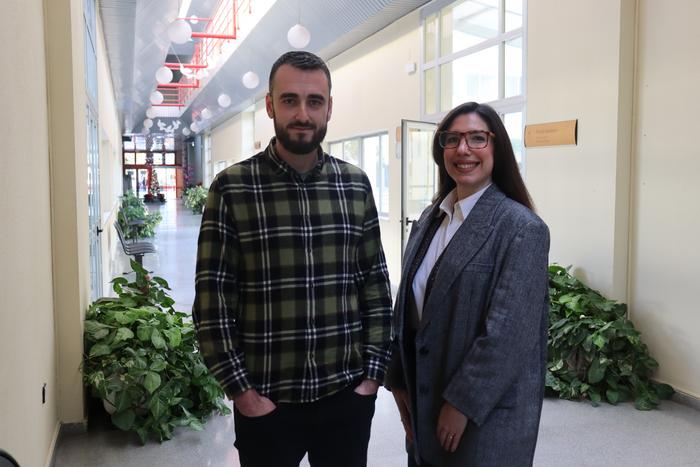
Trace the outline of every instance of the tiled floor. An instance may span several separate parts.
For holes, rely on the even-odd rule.
[[[669,401],[663,403],[658,411],[639,412],[629,404],[594,408],[587,404],[555,400],[545,400],[535,465],[549,467],[578,466],[700,466],[700,411]],[[160,444],[151,442],[142,447],[135,437],[103,424],[82,433],[62,437],[56,449],[56,467],[235,467],[239,465],[237,453],[233,445],[234,433],[232,417],[215,416],[206,425],[202,433],[180,428],[173,440]],[[144,258],[144,265],[170,282],[178,311],[189,311],[193,300],[196,245],[200,217],[187,212],[178,201],[170,201],[162,206],[155,206],[164,216],[155,239],[159,254]],[[377,402],[368,455],[370,467],[402,467],[406,465],[402,429],[390,393],[381,389]],[[121,253],[114,265],[114,271],[125,271],[128,263]],[[304,460],[301,466],[309,466]]]

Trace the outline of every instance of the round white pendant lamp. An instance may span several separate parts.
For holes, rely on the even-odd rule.
[[[243,75],[242,79],[242,83],[246,88],[250,89],[254,89],[258,87],[260,81],[258,75],[252,71],[248,71]]]
[[[208,108],[204,108],[201,112],[200,114],[202,118],[206,120],[211,118],[212,117],[212,113]]]
[[[182,129],[182,133],[185,137],[186,136],[190,135],[191,132],[189,128],[186,127]]]
[[[220,96],[219,94],[217,101],[219,105],[223,108],[228,108],[231,104],[231,98],[226,94],[221,94]]]
[[[150,102],[154,105],[158,105],[162,103],[164,99],[163,95],[160,91],[155,91],[150,94]]]
[[[197,122],[193,122],[190,126],[191,131],[197,133],[199,130],[199,124],[198,126]]]
[[[156,115],[156,111],[153,107],[149,107],[146,112],[146,116],[150,119],[153,119]]]
[[[307,28],[306,28],[300,24],[296,24],[290,28],[287,34],[287,38],[290,45],[295,48],[300,49],[305,47],[309,44],[310,40],[310,33]]]
[[[163,66],[158,69],[156,73],[156,79],[159,84],[166,84],[171,82],[173,78],[173,74],[169,67]]]
[[[174,21],[168,26],[167,31],[168,38],[174,43],[179,44],[183,44],[187,42],[191,39],[192,30],[190,25],[187,21],[180,19]]]
[[[199,19],[196,15],[192,15],[190,18],[190,23],[194,25],[194,24],[198,24],[199,20]]]

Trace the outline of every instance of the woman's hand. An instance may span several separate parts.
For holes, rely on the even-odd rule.
[[[400,414],[400,418],[405,431],[407,440],[412,444],[413,442],[413,434],[411,424],[410,400],[406,390],[392,388],[391,392],[393,395]]]
[[[449,403],[445,402],[442,407],[438,418],[436,435],[443,449],[451,453],[455,451],[463,434],[467,424],[468,418]]]

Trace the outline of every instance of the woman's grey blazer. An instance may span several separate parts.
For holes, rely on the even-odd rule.
[[[546,367],[548,311],[548,266],[549,232],[545,223],[530,210],[505,196],[493,183],[483,194],[447,246],[431,274],[420,323],[414,337],[405,327],[406,308],[415,273],[423,258],[419,251],[427,233],[440,219],[439,201],[428,207],[414,225],[405,251],[401,280],[394,313],[394,352],[387,376],[386,386],[407,388],[412,401],[412,421],[416,442],[408,451],[435,466],[524,466],[532,464],[542,405]],[[466,431],[455,453],[449,454],[440,447],[436,432],[438,413],[446,400],[469,418]]]

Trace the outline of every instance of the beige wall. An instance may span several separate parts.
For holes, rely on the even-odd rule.
[[[87,167],[86,144],[86,93],[84,85],[84,61],[82,0],[46,0],[46,18],[49,119],[49,149],[51,173],[53,269],[54,275],[54,306],[58,360],[58,403],[59,419],[64,423],[77,423],[84,421],[83,386],[79,367],[82,361],[82,323],[90,295],[87,191],[86,180]]]
[[[0,73],[0,90],[5,118],[0,126],[0,185],[4,193],[0,198],[0,296],[2,300],[0,304],[0,448],[7,450],[24,466],[44,466],[56,432],[58,419],[56,395],[57,387],[52,286],[50,184],[43,4],[42,0],[11,0],[3,3],[3,12],[9,20],[0,31],[0,61],[11,65],[12,73]],[[47,402],[42,405],[41,392],[43,383],[47,383]]]
[[[211,131],[211,159],[214,176],[218,172],[217,165],[219,161],[226,161],[226,167],[242,159],[241,148],[242,141],[241,128],[242,113],[237,115],[218,126]]]
[[[255,105],[254,119],[255,143],[259,143],[260,147],[258,151],[264,149],[269,143],[274,134],[274,124],[267,114],[267,112],[264,98],[257,101]]]
[[[363,134],[387,131],[389,137],[390,184],[389,207],[389,219],[380,221],[381,233],[391,280],[396,285],[400,276],[401,230],[401,161],[396,158],[396,128],[401,126],[401,119],[418,119],[420,115],[420,81],[418,72],[406,74],[405,64],[420,62],[420,18],[417,10],[396,22],[340,55],[329,61],[332,77],[333,112],[325,141],[339,140]]]
[[[700,3],[694,0],[678,0],[671,3],[648,0],[639,0],[638,73],[635,143],[636,153],[633,174],[633,185],[630,314],[660,365],[657,378],[686,393],[700,397],[700,318],[696,296],[700,274],[700,208],[697,203],[700,198],[700,152],[698,148],[698,110],[700,106],[700,32],[696,23],[700,15]]]
[[[121,138],[122,132],[117,111],[110,70],[108,62],[101,21],[98,18],[96,31],[97,39],[97,60],[99,113],[100,187],[100,197],[103,233],[101,234],[102,262],[103,296],[110,296],[111,263],[114,258],[118,241],[115,230],[112,226],[119,208],[119,197],[122,193],[122,145]]]
[[[631,40],[634,32],[626,21],[634,0],[594,0],[586,2],[553,0],[532,0],[528,2],[526,124],[578,119],[578,145],[526,149],[527,183],[540,214],[550,226],[552,238],[550,260],[565,265],[573,265],[579,274],[594,287],[617,299],[626,300],[627,287],[628,185],[631,112],[632,65],[628,58],[633,52]]]
[[[688,394],[700,398],[700,323],[693,294],[699,271],[700,249],[694,246],[700,236],[700,214],[695,202],[700,196],[696,175],[700,170],[696,139],[696,115],[700,102],[700,63],[700,33],[693,23],[700,13],[700,4],[691,0],[675,1],[672,6],[651,0],[597,0],[586,2],[571,0],[528,0],[527,101],[527,124],[577,118],[579,122],[579,145],[527,149],[527,181],[540,213],[549,225],[552,233],[551,261],[574,266],[576,274],[607,295],[630,304],[630,317],[661,366],[654,377]]]

